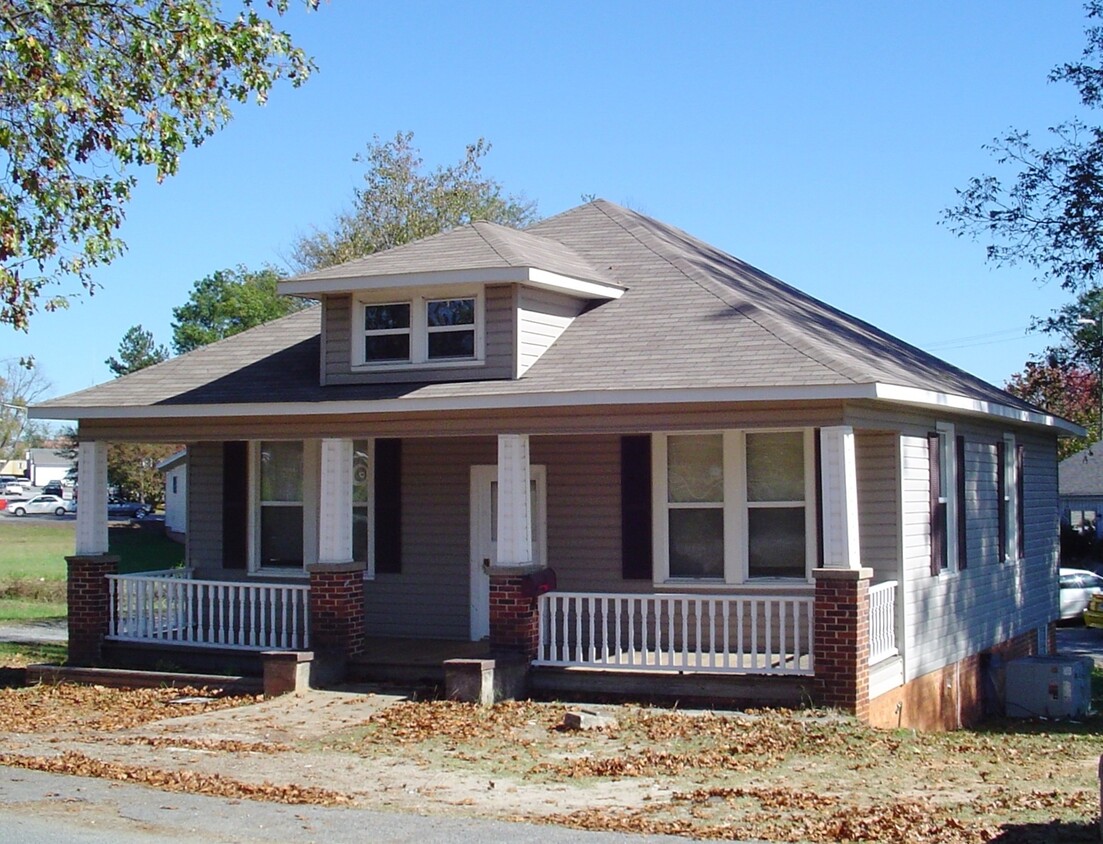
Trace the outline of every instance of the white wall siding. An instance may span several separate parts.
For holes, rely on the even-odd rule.
[[[579,314],[584,303],[580,300],[550,291],[521,288],[518,299],[518,376],[523,375],[570,325]]]
[[[164,477],[165,483],[165,526],[168,531],[179,533],[184,533],[187,528],[187,462],[167,470]]]
[[[996,444],[1004,432],[995,428],[979,432],[973,428],[965,432],[967,565],[963,572],[930,575],[929,480],[926,439],[912,436],[901,437],[903,547],[905,575],[905,638],[906,678],[910,680],[1046,624],[1054,616],[1057,526],[1056,471],[1055,445],[1051,438],[1018,434],[1017,442],[1027,447],[1024,469],[1026,541],[1025,559],[999,562],[996,484]]]

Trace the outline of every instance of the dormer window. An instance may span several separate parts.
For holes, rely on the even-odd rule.
[[[449,295],[424,295],[376,302],[360,300],[355,311],[362,341],[354,345],[354,366],[378,368],[394,368],[429,365],[436,366],[469,365],[483,361],[483,293],[467,290],[456,296],[450,289]]]

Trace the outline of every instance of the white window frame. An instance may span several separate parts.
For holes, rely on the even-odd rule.
[[[1004,499],[1000,504],[1004,508],[1005,532],[1005,547],[1002,551],[1006,562],[1016,562],[1020,560],[1019,517],[1019,484],[1017,458],[1017,443],[1013,433],[1004,433],[1003,464],[999,469],[1003,474],[1003,483]]]
[[[430,288],[406,295],[394,295],[395,291],[377,295],[353,297],[351,365],[354,371],[398,371],[416,368],[460,368],[484,365],[485,361],[486,308],[484,287],[465,286],[454,288]],[[429,302],[462,299],[475,299],[474,356],[462,358],[428,358],[428,337],[431,330],[428,323],[427,307]],[[410,358],[406,361],[366,361],[364,351],[364,340],[367,335],[364,316],[365,306],[410,304],[410,329],[394,329],[371,333],[376,334],[410,334]],[[469,330],[460,327],[443,329],[438,327],[432,330]]]
[[[940,569],[939,577],[950,577],[959,575],[958,521],[958,507],[965,502],[958,502],[957,453],[957,438],[954,424],[946,422],[937,422],[936,429],[939,439],[939,456],[941,483],[939,502],[945,504],[946,565]]]
[[[814,430],[809,428],[765,428],[745,430],[704,431],[678,431],[652,434],[652,487],[654,586],[673,587],[717,588],[738,585],[749,587],[775,588],[779,585],[812,582],[812,570],[816,567],[818,539],[816,517],[817,502]],[[669,520],[667,442],[669,436],[705,436],[722,435],[723,449],[723,478],[724,500],[719,506],[724,510],[724,574],[722,578],[671,577],[669,570]],[[803,502],[748,502],[746,484],[746,434],[799,432],[803,434],[805,498]],[[749,577],[749,509],[768,507],[794,507],[802,503],[805,517],[805,578]]]
[[[281,441],[277,438],[249,441],[249,480],[248,535],[249,539],[248,560],[248,573],[267,576],[301,577],[310,564],[317,561],[318,536],[318,514],[320,471],[320,445],[318,440],[302,440],[303,452],[302,516],[303,520],[303,569],[284,567],[264,567],[261,561],[261,506],[279,506],[278,503],[263,503],[260,498],[260,472],[261,442]],[[292,442],[299,440],[282,440]]]
[[[376,468],[375,455],[375,437],[352,437],[354,456],[355,461],[355,443],[362,440],[366,441],[369,475],[367,483],[366,520],[367,535],[366,540],[366,558],[363,576],[365,580],[375,580],[375,472]],[[354,501],[353,508],[357,505]]]

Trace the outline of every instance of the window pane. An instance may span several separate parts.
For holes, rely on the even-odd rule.
[[[302,442],[288,442],[262,442],[260,456],[260,497],[262,501],[302,502],[303,449]]]
[[[261,507],[261,554],[260,563],[262,567],[292,567],[301,568],[303,564],[303,514],[302,507]]]
[[[756,502],[777,501],[803,501],[805,497],[804,482],[804,435],[800,432],[750,434],[746,436],[747,490],[748,500]]]
[[[806,578],[805,512],[803,508],[753,508],[748,511],[748,534],[749,577],[783,577]]]
[[[366,505],[353,506],[352,515],[352,530],[353,560],[359,562],[368,562],[368,509]]]
[[[431,301],[427,303],[427,323],[429,327],[468,325],[475,325],[475,299],[460,299],[458,300],[447,300]]]
[[[374,305],[365,306],[365,322],[364,327],[366,331],[410,328],[410,307],[409,303],[398,304]]]
[[[370,335],[365,338],[365,361],[387,361],[398,360],[402,361],[409,360],[410,354],[410,339],[408,334],[397,334],[393,335]]]
[[[354,440],[353,445],[353,480],[352,499],[354,503],[365,503],[369,501],[369,486],[371,478],[368,443],[366,440]]]
[[[677,503],[723,502],[723,440],[721,435],[703,436],[672,436],[667,439],[668,462],[668,501]]]
[[[452,332],[437,332],[428,334],[428,358],[469,358],[474,357],[474,331],[456,331]]]
[[[724,578],[724,566],[723,510],[719,508],[702,509],[677,509],[669,511],[669,573],[673,577]]]

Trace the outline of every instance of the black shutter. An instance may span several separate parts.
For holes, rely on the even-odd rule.
[[[247,568],[248,544],[248,508],[249,504],[248,485],[249,470],[248,461],[248,443],[243,441],[229,441],[223,443],[222,506],[222,556],[224,569],[243,569]]]
[[[931,545],[930,570],[932,575],[939,575],[944,565],[945,557],[945,542],[946,532],[945,505],[940,502],[942,482],[940,452],[940,439],[938,433],[930,433],[928,437],[928,454],[930,485],[930,523]]]
[[[1018,548],[1017,548],[1019,559],[1023,559],[1025,555],[1025,499],[1024,466],[1025,447],[1017,444],[1015,454],[1016,478],[1016,515],[1018,531]]]
[[[375,443],[375,476],[374,487],[375,573],[399,573],[401,569],[401,439],[378,439]]]
[[[650,580],[652,576],[652,503],[651,440],[650,435],[626,435],[621,437],[621,517],[622,577],[627,580]]]
[[[965,438],[959,435],[956,439],[956,452],[955,456],[956,466],[957,546],[958,566],[959,570],[964,570],[967,566],[967,530],[966,507],[966,471]]]
[[[1008,559],[1007,550],[1008,523],[1006,477],[1006,443],[1001,440],[996,443],[997,463],[997,496],[998,518],[998,559],[1001,563]]]

